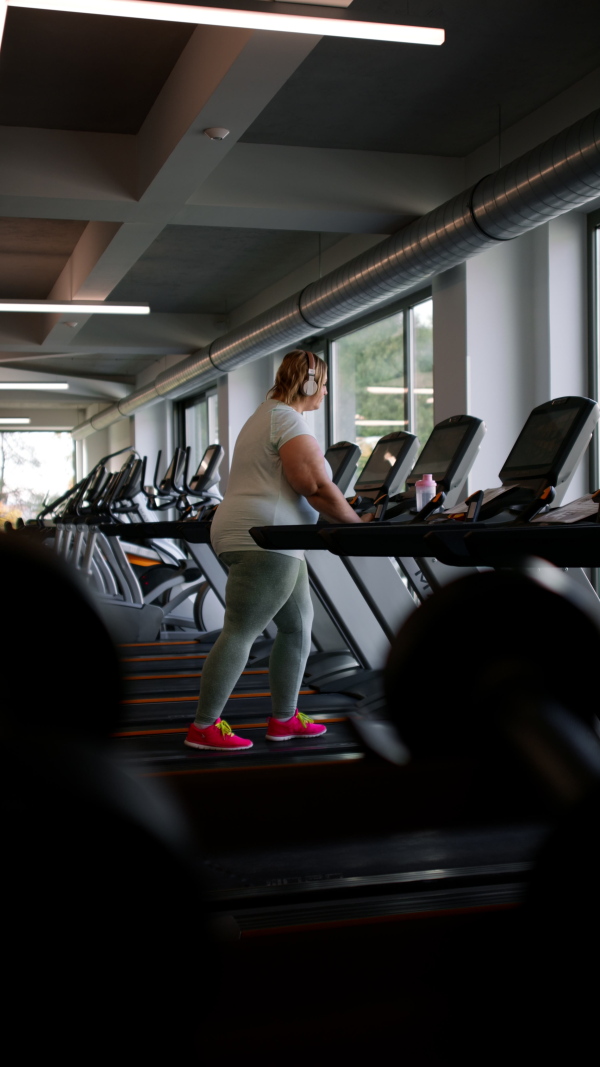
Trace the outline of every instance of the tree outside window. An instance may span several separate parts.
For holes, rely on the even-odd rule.
[[[75,480],[74,461],[74,447],[71,435],[65,432],[31,431],[22,432],[0,431],[0,521],[16,521],[20,516],[26,521],[35,517],[42,507],[44,500],[57,498],[73,485]]]
[[[333,376],[333,434],[336,441],[345,439],[359,444],[362,452],[358,470],[362,470],[378,439],[393,431],[404,430],[417,434],[420,444],[424,445],[433,427],[433,363],[432,300],[428,299],[344,336],[332,344]]]

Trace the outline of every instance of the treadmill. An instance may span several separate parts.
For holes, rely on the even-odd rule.
[[[306,558],[321,589],[322,598],[341,616],[339,627],[345,628],[348,645],[354,650],[359,662],[374,669],[382,665],[389,649],[389,643],[404,620],[415,609],[415,593],[420,598],[420,568],[410,557],[396,561],[396,550],[369,555],[365,552],[337,551],[334,540],[333,552],[342,558],[336,566],[330,554],[324,552],[338,531],[353,532],[358,546],[371,543],[368,535],[394,524],[394,528],[410,529],[412,520],[416,519],[416,481],[425,473],[432,473],[441,489],[452,502],[459,498],[470,470],[480,449],[485,432],[484,421],[472,416],[457,415],[438,423],[416,459],[417,443],[406,454],[401,477],[396,478],[391,486],[382,481],[384,456],[388,438],[381,439],[355,488],[369,503],[388,493],[387,513],[385,519],[367,524],[264,528],[251,532],[261,547],[302,547],[307,549]],[[413,467],[407,466],[412,453]],[[405,485],[398,494],[395,487]]]
[[[421,580],[415,575],[413,586],[422,600],[458,575],[457,566],[472,569],[475,560],[465,547],[466,536],[486,529],[490,523],[500,532],[498,524],[528,520],[548,507],[551,497],[556,505],[563,499],[575,471],[587,447],[600,414],[598,404],[589,398],[569,396],[546,402],[533,410],[500,472],[501,486],[472,494],[465,503],[442,513],[433,513],[426,521],[407,524],[392,520],[359,530],[351,526],[337,526],[321,535],[328,549],[336,554],[397,556],[409,575],[406,558],[415,558]],[[453,550],[452,558],[442,548],[442,544]]]
[[[299,754],[316,759],[360,758],[360,745],[344,720],[372,683],[381,691],[381,678],[369,662],[353,655],[344,639],[349,623],[326,602],[315,618],[313,641],[317,650],[310,655],[299,697],[299,709],[328,723],[328,733],[308,749],[302,744]],[[186,674],[186,662],[180,680],[168,676],[151,678],[140,662],[126,694],[127,722],[120,736],[119,749],[125,759],[131,757],[137,766],[167,763],[173,768],[197,767],[198,761],[182,748],[177,726],[178,722],[187,722],[193,713],[197,698],[198,674]],[[375,449],[376,455],[366,467],[356,486],[365,502],[375,502],[382,489],[394,491],[403,484],[418,447],[415,435],[399,432],[387,436]],[[265,699],[268,695],[267,671],[263,669],[270,649],[261,641],[263,657],[254,655],[224,711],[224,716],[238,729],[259,727],[265,716]],[[353,477],[359,452],[358,445],[342,442],[327,451],[327,458],[342,489],[346,490]],[[263,761],[267,766],[277,764],[281,758],[269,743],[260,741],[251,758]],[[195,532],[200,527],[208,530],[208,523],[164,524],[167,532],[192,539],[185,528]],[[362,617],[369,612],[349,574],[343,569],[347,586],[356,602],[354,610]],[[315,590],[315,603],[322,605],[320,584]],[[198,547],[209,549],[214,560],[221,566],[207,542]],[[380,658],[381,665],[389,647],[387,639]],[[404,589],[396,567],[393,572],[397,583]],[[382,473],[375,478],[371,472],[382,465]],[[215,753],[208,756],[212,766],[220,754]],[[198,658],[193,666],[196,673],[202,662]],[[160,663],[166,651],[163,643],[160,649]],[[319,559],[327,554],[319,552]]]
[[[126,537],[127,542],[134,542],[167,538],[185,541],[188,552],[199,568],[207,583],[207,592],[211,597],[209,608],[218,621],[224,611],[227,570],[212,548],[210,537],[210,512],[207,516],[202,510],[197,516],[193,515],[179,521],[168,521],[148,523],[136,523],[127,527],[125,535],[122,528],[102,528],[102,532],[109,537]],[[359,447],[353,443],[341,440],[328,448],[325,457],[332,470],[332,479],[344,495],[352,483],[360,453]],[[219,463],[223,451],[219,445],[210,445],[206,451],[201,464],[206,471],[202,486],[207,480],[212,486],[211,475],[215,461]],[[271,639],[275,638],[276,628],[272,625],[266,630],[266,636]],[[205,636],[209,643],[216,635],[217,624]],[[317,605],[315,615],[319,618]],[[168,469],[174,466],[174,460]]]
[[[353,660],[323,660],[322,669],[310,676],[311,683],[323,691],[323,687],[339,688],[342,679],[355,674],[356,670],[377,671],[384,665],[391,638],[402,621],[414,608],[414,602],[403,581],[398,568],[392,560],[379,560],[373,565],[361,560],[357,568],[347,560],[336,560],[324,551],[319,531],[329,529],[330,523],[255,528],[250,531],[259,547],[267,549],[304,548],[311,583],[322,609],[320,618],[329,620],[329,629],[315,627],[315,642],[322,652],[339,651],[341,640]],[[419,445],[416,436],[403,430],[383,436],[378,442],[354,486],[358,507],[376,509],[403,486],[414,464]]]

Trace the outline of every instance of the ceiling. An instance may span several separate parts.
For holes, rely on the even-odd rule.
[[[447,42],[439,48],[242,31],[9,8],[0,57],[0,297],[148,302],[153,312],[148,318],[0,314],[0,377],[17,373],[39,381],[70,375],[72,400],[52,397],[52,406],[107,401],[160,360],[184,357],[463,189],[484,146],[494,145],[489,171],[510,148],[510,132],[531,114],[578,84],[600,85],[600,9],[586,0],[573,0],[568,9],[553,0],[507,0],[495,5],[468,0],[354,0],[347,15],[356,19],[444,26]],[[220,124],[232,131],[222,143],[209,140],[202,130]],[[48,403],[42,392],[23,397],[23,404]]]

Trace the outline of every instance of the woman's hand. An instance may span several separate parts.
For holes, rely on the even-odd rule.
[[[328,476],[325,466],[323,454],[315,438],[308,434],[300,434],[279,448],[279,452],[285,476],[292,488],[299,494],[305,496],[313,508],[332,522],[341,523],[356,523],[362,521],[350,506],[341,492]]]

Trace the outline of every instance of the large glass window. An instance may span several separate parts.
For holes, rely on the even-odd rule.
[[[191,399],[184,407],[184,435],[185,445],[191,447],[189,470],[190,476],[194,473],[205,451],[209,444],[219,443],[218,426],[218,398],[216,390]]]
[[[413,387],[412,392],[414,399],[412,419],[410,421],[410,430],[417,434],[422,445],[426,442],[433,428],[433,329],[432,325],[433,303],[430,299],[414,306],[409,312],[412,322]]]
[[[360,470],[364,466],[377,440],[384,435],[397,430],[406,430],[416,434],[423,446],[433,427],[433,366],[432,299],[427,299],[338,338],[332,345],[332,429],[335,442],[344,439],[358,443],[361,449]]]
[[[46,499],[50,501],[59,497],[75,484],[75,456],[74,443],[70,433],[42,431],[2,432],[0,434],[0,521],[15,521],[20,517],[27,521],[36,517]]]
[[[407,429],[409,424],[403,314],[401,313],[350,333],[335,341],[332,347],[333,381],[333,435],[335,441],[344,440],[358,443],[361,449],[361,470],[379,437],[394,430]]]

